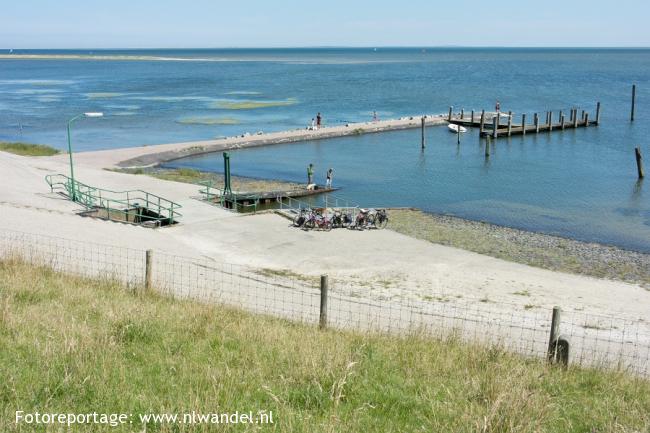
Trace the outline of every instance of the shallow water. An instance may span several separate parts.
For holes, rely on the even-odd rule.
[[[639,145],[650,160],[648,109],[650,98],[650,50],[570,49],[358,49],[306,50],[222,50],[98,52],[94,54],[138,55],[138,61],[59,60],[0,60],[0,140],[21,140],[65,146],[65,120],[82,111],[105,111],[107,118],[81,120],[73,127],[75,148],[82,150],[212,138],[250,132],[304,128],[319,110],[327,125],[370,119],[373,109],[383,118],[425,113],[444,113],[450,105],[468,110],[492,109],[497,98],[503,109],[526,114],[579,107],[593,113],[597,100],[604,104],[600,127],[499,139],[488,161],[475,130],[463,136],[461,147],[445,128],[428,128],[428,147],[421,153],[417,130],[268,147],[232,152],[233,174],[304,181],[306,164],[314,162],[321,182],[329,165],[335,169],[335,184],[342,187],[340,194],[364,206],[414,206],[422,209],[650,252],[650,201],[647,184],[637,183],[633,149]],[[220,154],[178,162],[174,164],[221,171]],[[637,83],[637,122],[629,123],[631,83]],[[152,62],[147,55],[181,60]]]

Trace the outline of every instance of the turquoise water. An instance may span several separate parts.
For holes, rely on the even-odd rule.
[[[369,119],[374,109],[383,117],[399,117],[413,114],[446,112],[449,106],[490,110],[498,98],[503,109],[525,114],[578,107],[593,112],[597,100],[604,104],[600,127],[498,140],[488,161],[476,130],[464,135],[460,146],[446,128],[429,128],[425,152],[420,152],[418,130],[283,145],[232,152],[233,174],[304,181],[306,164],[314,162],[321,182],[328,167],[335,168],[335,186],[342,187],[340,194],[364,206],[411,206],[442,213],[650,252],[650,199],[647,184],[637,183],[633,149],[639,145],[650,161],[650,129],[647,118],[650,95],[650,50],[552,49],[308,49],[299,50],[227,50],[95,52],[104,55],[135,55],[139,60],[124,61],[58,60],[0,60],[0,140],[22,140],[65,146],[65,120],[81,111],[105,111],[107,118],[82,120],[74,126],[74,147],[83,150],[211,138],[251,132],[303,128],[319,110],[327,125]],[[221,154],[175,162],[174,166],[185,166],[221,171]],[[637,122],[629,123],[631,83],[637,83]],[[147,56],[163,57],[175,60],[151,61]],[[56,52],[60,54],[89,54],[85,52]]]

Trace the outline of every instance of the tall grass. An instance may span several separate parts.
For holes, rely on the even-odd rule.
[[[15,142],[0,142],[0,151],[3,151],[23,156],[51,156],[59,153],[59,150],[46,145],[35,144]]]
[[[273,411],[274,425],[250,426],[249,431],[326,432],[650,432],[650,383],[621,373],[571,368],[566,371],[547,366],[541,361],[508,354],[497,348],[476,347],[455,340],[437,341],[415,334],[403,338],[318,330],[313,327],[211,305],[170,299],[153,294],[134,294],[115,282],[75,278],[10,260],[0,263],[0,431],[47,431],[44,427],[14,424],[15,411],[148,413],[159,412]],[[77,426],[70,431],[215,431],[214,425],[141,425],[135,424],[112,428],[103,426]],[[50,427],[49,431],[66,431]],[[247,430],[241,425],[234,430]]]

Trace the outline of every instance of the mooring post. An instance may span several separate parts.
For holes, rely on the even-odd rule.
[[[480,123],[480,134],[483,134],[484,130],[485,112],[485,110],[482,110],[481,114]]]
[[[461,108],[461,112],[460,117],[462,120],[464,117],[464,108]]]
[[[525,135],[526,133],[526,113],[522,114],[522,135]]]
[[[561,129],[564,130],[565,128],[565,117],[564,113],[560,112],[560,119]]]
[[[498,118],[500,116],[496,115],[498,116],[494,116],[492,120],[493,120],[493,138],[497,138],[498,134],[497,132],[499,123]]]
[[[584,120],[585,124],[585,127],[588,127],[589,125],[589,116],[588,112],[585,112]]]
[[[636,87],[635,83],[632,87],[632,92],[631,111],[631,118],[630,116],[631,121],[634,121],[635,115],[635,103],[636,91]]]
[[[328,288],[328,275],[321,275],[320,284],[320,306],[319,325],[320,329],[325,329],[327,326],[327,310]]]
[[[534,113],[534,119],[535,131],[538,135],[539,131],[539,117],[538,113]]]
[[[637,166],[638,176],[639,180],[644,178],[644,171],[642,157],[641,151],[640,147],[636,147],[635,150],[635,154]]]
[[[486,137],[485,148],[485,156],[486,158],[490,156],[490,149],[491,139],[489,135]]]
[[[548,116],[548,130],[551,131],[552,131],[553,127],[552,118],[552,111],[549,111]]]
[[[595,123],[598,127],[600,121],[601,105],[601,103],[599,102],[597,102],[596,111],[596,116]]]
[[[152,286],[153,254],[153,250],[147,249],[145,257],[145,290],[151,290]]]
[[[452,118],[452,114],[453,106],[450,106],[449,109],[448,119],[450,122]]]
[[[576,128],[578,127],[578,121],[577,114],[578,110],[577,108],[573,110],[573,118],[572,123],[573,121],[573,127]]]
[[[585,110],[582,110],[581,113],[581,121],[583,121],[584,123],[585,115]]]
[[[471,113],[471,120],[472,126],[473,126],[475,114],[474,110],[472,108]]]
[[[558,307],[554,307],[552,313],[552,317],[548,348],[547,351],[547,355],[549,362],[554,362],[556,355],[557,342],[560,335],[560,331],[561,309]]]
[[[424,149],[425,147],[425,119],[424,115],[421,119],[421,148]]]
[[[457,144],[460,145],[461,139],[460,140],[461,132],[461,125],[456,125],[458,126],[457,133]]]
[[[508,116],[508,126],[507,124],[508,130],[508,136],[511,136],[512,124],[512,111],[509,111]]]

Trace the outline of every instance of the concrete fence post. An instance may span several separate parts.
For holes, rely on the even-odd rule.
[[[327,311],[328,289],[328,275],[321,275],[320,284],[320,306],[319,325],[320,329],[325,329],[327,326]]]
[[[145,263],[145,290],[151,290],[152,288],[153,253],[153,250],[149,249],[150,250],[146,250]]]

